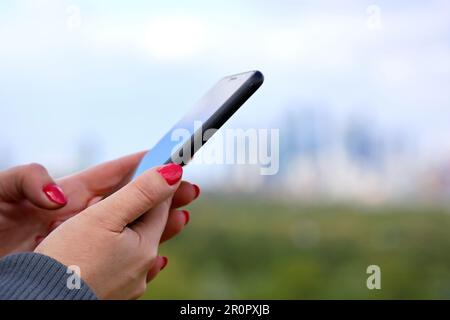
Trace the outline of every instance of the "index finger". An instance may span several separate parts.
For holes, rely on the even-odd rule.
[[[103,163],[63,179],[71,180],[75,179],[81,182],[92,195],[105,197],[120,189],[122,187],[129,182],[137,166],[147,151],[143,151]]]

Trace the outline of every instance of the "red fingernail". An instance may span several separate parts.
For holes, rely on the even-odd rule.
[[[67,199],[64,194],[62,190],[58,185],[54,184],[49,184],[43,188],[43,191],[49,199],[50,200],[55,203],[60,205],[64,205],[67,204]]]
[[[162,257],[163,261],[163,264],[160,269],[161,272],[167,265],[168,263],[168,258],[164,256]]]
[[[163,166],[156,170],[164,177],[164,178],[167,182],[169,185],[173,185],[177,183],[181,178],[183,173],[183,170],[181,166],[177,164],[172,163]]]
[[[188,211],[184,210],[182,210],[182,211],[185,216],[185,225],[187,225],[190,220],[190,213]]]
[[[194,199],[198,198],[199,196],[201,191],[200,190],[199,186],[195,184],[193,184],[193,186],[195,194]]]

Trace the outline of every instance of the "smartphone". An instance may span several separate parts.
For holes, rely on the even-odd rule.
[[[251,71],[224,77],[218,81],[197,103],[181,120],[176,123],[142,159],[134,174],[135,178],[150,168],[164,164],[171,163],[177,163],[183,166],[187,164],[198,150],[213,136],[214,132],[224,125],[227,120],[250,98],[262,84],[264,80],[263,74],[259,71]]]

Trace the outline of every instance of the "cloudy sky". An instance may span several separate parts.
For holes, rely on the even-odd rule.
[[[253,69],[262,70],[266,77],[266,83],[231,122],[231,126],[259,128],[279,127],[288,110],[303,106],[324,104],[336,119],[345,119],[354,114],[362,115],[385,130],[405,131],[419,141],[420,148],[435,157],[450,155],[450,89],[450,5],[448,1],[311,1],[176,1],[1,0],[0,6],[0,152],[8,154],[10,163],[38,161],[58,171],[75,163],[81,147],[94,150],[96,162],[150,147],[215,81],[225,75]]]

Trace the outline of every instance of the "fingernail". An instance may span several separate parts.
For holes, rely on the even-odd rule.
[[[199,196],[201,191],[200,190],[199,186],[195,184],[193,184],[193,186],[195,194],[194,199],[198,198]]]
[[[67,204],[67,199],[62,190],[58,185],[54,184],[49,184],[43,188],[43,192],[45,193],[49,200],[59,205],[63,205]]]
[[[173,185],[177,183],[181,178],[183,173],[183,170],[181,166],[177,164],[172,163],[163,166],[156,170],[164,177],[164,178],[167,182],[169,185]]]
[[[168,263],[168,258],[165,256],[162,257],[163,261],[163,264],[160,269],[161,272],[167,265]]]
[[[185,225],[187,225],[190,220],[190,213],[186,210],[182,210],[183,213],[185,217]]]

